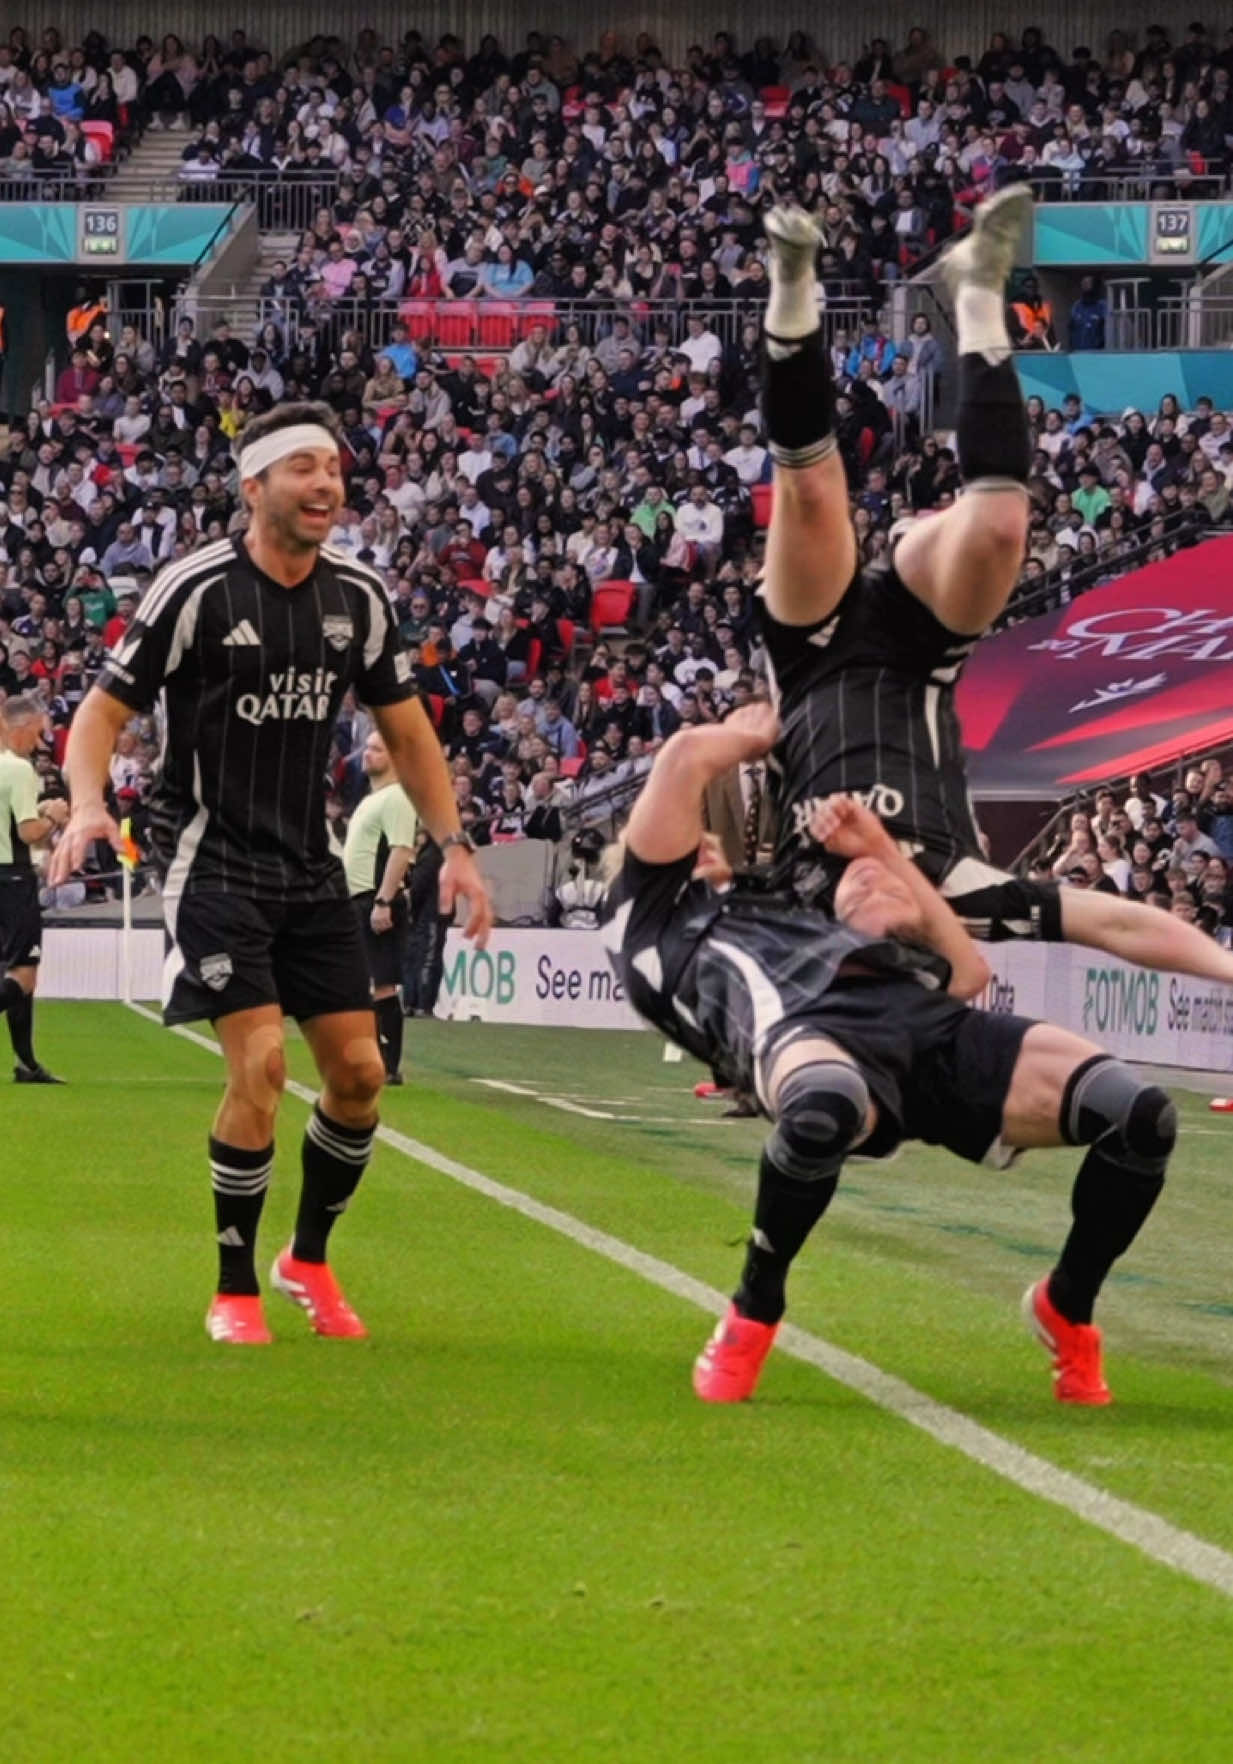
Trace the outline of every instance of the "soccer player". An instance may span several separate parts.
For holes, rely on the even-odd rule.
[[[1032,201],[1026,186],[1013,186],[980,206],[971,231],[944,259],[944,274],[954,298],[958,342],[957,447],[966,492],[949,509],[912,522],[895,547],[891,569],[859,570],[845,477],[833,432],[835,390],[819,327],[813,268],[819,236],[803,211],[775,208],[765,222],[771,245],[771,290],[764,320],[764,408],[776,487],[763,581],[756,605],[784,724],[776,763],[782,780],[777,865],[802,900],[830,897],[843,865],[808,838],[811,804],[835,792],[853,792],[877,813],[977,937],[995,941],[1015,936],[1079,942],[1144,965],[1233,981],[1233,955],[1184,921],[1114,895],[1017,878],[991,866],[983,855],[968,793],[954,687],[980,636],[1005,605],[1019,572],[1026,541],[1031,453],[1022,399],[1005,324],[1002,293]]]
[[[38,798],[38,776],[29,758],[46,732],[47,720],[43,706],[31,695],[14,695],[0,704],[0,1014],[5,1015],[15,1058],[14,1078],[17,1083],[50,1085],[62,1082],[40,1065],[33,1048],[34,997],[41,957],[42,929],[37,876],[30,848],[41,844],[68,819],[68,804],[57,798]]]
[[[697,871],[703,839],[702,802],[705,787],[731,765],[767,753],[779,732],[773,711],[755,704],[722,723],[680,731],[664,744],[630,818],[620,872],[613,882],[604,941],[635,1009],[666,1036],[757,1097],[774,1126],[761,1157],[754,1220],[741,1281],[726,1315],[694,1367],[694,1389],[704,1401],[736,1401],[751,1395],[783,1314],[788,1269],[835,1192],[844,1157],[854,1148],[882,1157],[907,1137],[941,1144],[967,1160],[1004,1166],[1015,1149],[1071,1144],[1087,1147],[1072,1193],[1073,1225],[1054,1270],[1025,1294],[1025,1314],[1054,1357],[1056,1395],[1067,1403],[1102,1404],[1110,1400],[1092,1308],[1108,1271],[1132,1243],[1161,1191],[1176,1132],[1176,1112],[1167,1094],[1078,1036],[1049,1024],[973,1011],[962,1002],[984,986],[988,967],[954,914],[868,809],[847,797],[826,798],[811,811],[815,841],[846,862],[834,903],[840,921],[786,897],[716,889]]]
[[[367,740],[360,760],[369,782],[371,792],[359,802],[348,826],[343,853],[343,865],[366,952],[379,1038],[384,1059],[387,1085],[402,1085],[403,1012],[398,990],[401,967],[400,934],[406,919],[407,902],[402,888],[413,859],[418,823],[416,813],[397,779],[382,737],[374,731]]]
[[[328,841],[324,795],[333,723],[349,686],[370,707],[393,770],[446,855],[440,878],[443,911],[466,899],[468,935],[483,942],[492,920],[487,892],[460,824],[446,764],[397,638],[396,622],[379,576],[323,543],[344,500],[336,421],[324,405],[289,402],[249,423],[240,439],[238,472],[250,519],[246,534],[210,544],[163,568],[76,715],[66,758],[73,814],[53,860],[52,875],[67,878],[96,838],[118,836],[102,800],[108,764],[119,733],[134,714],[161,702],[165,755],[151,804],[151,839],[164,874],[163,895],[170,950],[163,976],[165,1022],[213,1021],[226,1062],[226,1086],[209,1145],[219,1263],[218,1286],[205,1323],[215,1341],[243,1344],[269,1341],[255,1267],[255,1242],[274,1155],[274,1125],[285,1077],[283,1013],[298,1019],[323,1083],[303,1140],[301,1196],[293,1240],[274,1261],[272,1284],[306,1311],[317,1334],[349,1337],[365,1333],[327,1263],[327,1239],[354,1192],[370,1156],[385,1065],[377,1042],[366,959],[343,870]]]

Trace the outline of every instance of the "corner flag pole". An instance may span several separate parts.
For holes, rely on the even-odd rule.
[[[132,955],[133,951],[132,878],[138,855],[137,848],[132,837],[131,820],[127,818],[120,824],[122,840],[119,854],[122,893],[121,998],[126,1005],[132,1004]]]

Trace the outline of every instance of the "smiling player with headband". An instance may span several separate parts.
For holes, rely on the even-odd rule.
[[[73,815],[53,862],[53,880],[66,880],[99,838],[119,840],[103,798],[115,740],[131,717],[161,699],[166,731],[164,759],[151,804],[151,833],[160,868],[170,950],[163,979],[165,1022],[213,1021],[227,1064],[227,1086],[209,1141],[220,1279],[205,1322],[213,1339],[237,1344],[269,1341],[256,1274],[255,1239],[274,1156],[274,1124],[285,1077],[283,1013],[298,1019],[322,1077],[322,1091],[303,1140],[301,1198],[293,1240],[274,1262],[272,1284],[305,1310],[318,1335],[365,1334],[326,1261],[326,1240],[360,1180],[371,1150],[385,1070],[377,1039],[366,960],[341,866],[328,844],[324,795],[334,724],[348,689],[369,707],[389,752],[392,770],[445,855],[441,876],[441,909],[467,903],[466,933],[482,944],[492,923],[489,899],[459,818],[444,756],[418,697],[381,576],[324,543],[344,499],[335,417],[326,405],[292,402],[253,420],[242,434],[238,463],[248,531],[197,550],[162,569],[74,720],[66,760]]]

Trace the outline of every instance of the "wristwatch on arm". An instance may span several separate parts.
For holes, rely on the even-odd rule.
[[[439,849],[444,853],[453,847],[458,847],[475,854],[477,848],[476,843],[467,832],[460,830],[449,834],[439,841]]]

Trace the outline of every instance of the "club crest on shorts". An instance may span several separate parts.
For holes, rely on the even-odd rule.
[[[354,626],[351,618],[346,615],[324,615],[322,622],[322,630],[326,641],[335,651],[343,651],[354,639]]]
[[[203,957],[197,966],[201,981],[212,990],[220,993],[234,974],[232,958],[224,953]]]

